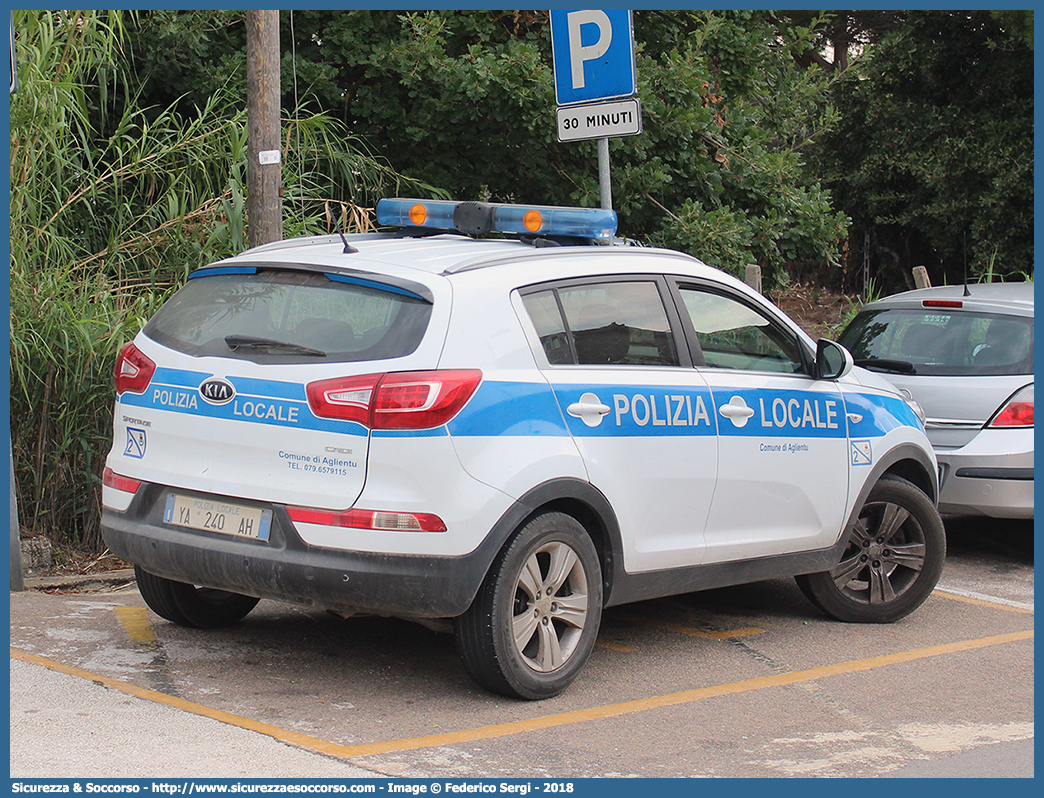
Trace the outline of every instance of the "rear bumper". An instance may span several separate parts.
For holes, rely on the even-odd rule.
[[[1023,430],[984,430],[965,446],[958,449],[936,449],[941,472],[939,511],[943,513],[984,515],[997,518],[1030,519],[1034,518],[1034,444],[1033,429]]]
[[[125,513],[103,507],[102,534],[106,544],[115,555],[139,566],[146,571],[173,580],[260,597],[344,612],[360,612],[411,618],[442,618],[460,616],[470,605],[500,544],[493,533],[473,552],[465,556],[443,557],[344,551],[310,546],[301,540],[282,505],[274,505],[270,540],[263,542],[176,527],[163,523],[158,498],[163,488],[147,484],[138,491]]]

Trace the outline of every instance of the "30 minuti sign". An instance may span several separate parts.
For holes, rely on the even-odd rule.
[[[640,105],[637,97],[619,101],[559,107],[557,113],[558,137],[559,141],[569,141],[635,135],[642,131]]]

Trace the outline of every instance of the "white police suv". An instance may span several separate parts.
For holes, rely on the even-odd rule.
[[[263,597],[329,609],[419,619],[452,619],[464,666],[480,684],[498,693],[534,700],[559,693],[578,675],[595,643],[603,607],[792,574],[819,609],[844,621],[889,622],[913,612],[932,591],[944,563],[945,541],[937,501],[937,465],[916,410],[882,378],[854,367],[846,349],[825,340],[815,344],[770,303],[738,281],[684,254],[618,241],[613,211],[387,198],[377,205],[378,223],[394,232],[296,239],[267,245],[197,270],[117,357],[114,438],[103,479],[103,536],[111,551],[134,564],[141,594],[155,613],[180,625],[214,627],[238,621]]]

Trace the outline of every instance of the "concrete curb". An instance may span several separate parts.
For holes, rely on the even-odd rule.
[[[135,582],[134,569],[122,569],[94,574],[78,574],[63,576],[51,576],[29,577],[24,578],[25,590],[71,590],[79,588],[86,588],[117,587]]]

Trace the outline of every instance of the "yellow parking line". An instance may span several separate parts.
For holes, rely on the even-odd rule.
[[[738,682],[683,691],[652,697],[480,728],[415,738],[350,746],[342,745],[291,731],[106,677],[12,648],[12,658],[85,679],[130,695],[164,704],[199,715],[267,735],[284,742],[331,756],[347,759],[497,738],[527,732],[625,715],[694,702],[704,699],[805,682],[977,649],[1032,639],[1035,632],[1030,630],[983,638],[956,642],[788,673],[755,678]]]
[[[346,747],[324,740],[295,732],[182,699],[60,663],[50,659],[11,648],[11,658],[48,668],[53,671],[81,678],[135,697],[165,705],[234,726],[264,734],[286,743],[334,757],[347,758]]]
[[[745,636],[761,634],[765,633],[764,629],[753,627],[743,628],[721,631],[709,631],[691,628],[667,622],[658,621],[642,617],[624,614],[617,616],[630,623],[667,630],[686,635],[705,639],[722,640]]]
[[[596,640],[596,646],[623,653],[635,653],[638,649],[630,646],[601,640]]]
[[[123,606],[114,608],[114,612],[124,627],[131,641],[138,643],[151,644],[157,642],[149,620],[147,610],[142,607]]]

